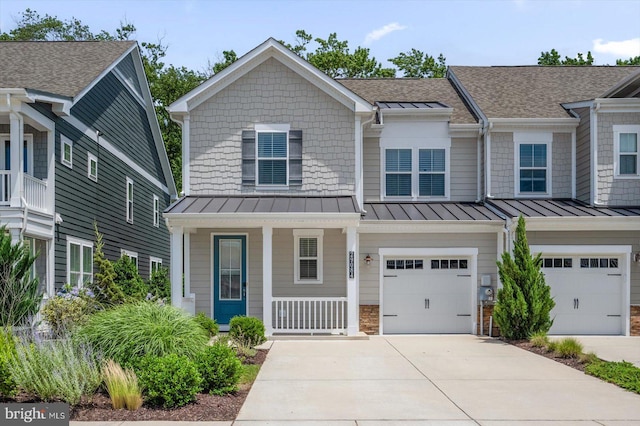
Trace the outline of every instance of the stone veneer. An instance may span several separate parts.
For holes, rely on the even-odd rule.
[[[379,305],[359,305],[359,325],[360,331],[365,333],[369,335],[379,335]]]
[[[495,321],[492,322],[492,329],[490,334],[489,331],[489,326],[491,322],[491,317],[493,313],[494,304],[487,304],[483,306],[483,326],[482,331],[483,335],[488,336],[496,337],[500,336],[500,331]],[[478,325],[476,333],[479,334],[481,333],[480,324],[480,304],[477,309],[477,315]]]
[[[242,194],[255,191],[255,187],[242,187],[242,130],[254,130],[256,124],[289,124],[292,130],[303,130],[302,188],[298,189],[284,189],[287,194],[326,195],[352,195],[355,190],[355,113],[277,60],[270,58],[191,111],[190,118],[190,150],[189,154],[191,195],[223,193],[227,195]],[[277,192],[260,190],[260,194]]]
[[[630,332],[630,336],[640,336],[640,305],[631,305]]]

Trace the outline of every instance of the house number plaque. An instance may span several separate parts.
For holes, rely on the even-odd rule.
[[[354,251],[349,251],[349,278],[352,279],[354,278],[355,269],[355,265],[354,260],[355,255]]]

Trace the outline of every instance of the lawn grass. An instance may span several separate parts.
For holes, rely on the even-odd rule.
[[[243,364],[242,369],[241,376],[239,382],[240,385],[249,385],[254,382],[257,376],[261,366],[254,364]]]
[[[636,367],[632,364],[628,362],[614,362],[601,360],[597,360],[586,365],[585,370],[586,373],[611,383],[635,393],[640,394],[640,368]]]

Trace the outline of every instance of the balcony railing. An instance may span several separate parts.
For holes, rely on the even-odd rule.
[[[25,173],[23,182],[24,188],[24,196],[26,204],[28,207],[36,210],[45,211],[47,210],[47,182],[26,174]],[[0,170],[0,205],[8,206],[11,202],[12,188],[11,170]]]
[[[347,298],[343,297],[302,297],[298,298],[292,297],[274,297],[271,302],[274,315],[273,322],[273,333],[307,333],[312,334],[319,333],[345,334],[347,326]]]

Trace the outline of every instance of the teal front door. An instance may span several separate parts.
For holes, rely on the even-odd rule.
[[[213,292],[214,306],[213,317],[218,324],[229,324],[230,319],[237,315],[246,315],[246,236],[226,235],[214,236],[214,247]]]

